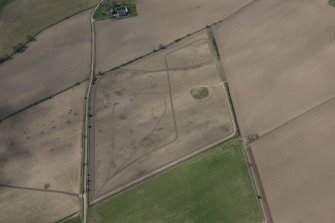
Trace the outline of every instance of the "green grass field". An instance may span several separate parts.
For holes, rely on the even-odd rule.
[[[1,32],[0,39],[0,56],[9,55],[13,53],[13,47],[21,43],[27,42],[27,35],[34,36],[42,30],[55,23],[80,11],[93,7],[100,1],[98,0],[56,0],[6,0],[8,1],[0,0],[0,28]]]
[[[156,177],[105,201],[89,209],[89,215],[90,223],[108,223],[112,222],[123,223],[169,223],[173,222],[212,223],[226,222],[229,223],[254,223],[262,221],[259,203],[253,188],[240,139],[236,138],[202,155],[184,163]]]
[[[98,20],[106,19],[110,17],[108,13],[106,5],[102,4],[97,8],[97,9],[94,14],[94,18]]]
[[[8,0],[0,0],[0,15],[2,11],[5,6],[5,5],[7,1]]]

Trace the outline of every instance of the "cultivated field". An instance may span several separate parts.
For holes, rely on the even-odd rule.
[[[261,0],[255,2],[243,13],[238,16],[219,25],[216,31],[217,41],[221,51],[221,55],[226,73],[241,130],[244,136],[255,134],[261,135],[281,125],[309,109],[335,96],[335,65],[334,61],[335,55],[335,17],[334,8],[330,7],[327,1],[321,1],[307,0],[302,2],[297,0],[288,1],[276,0]]]
[[[137,3],[138,16],[128,19],[116,21],[105,20],[97,22],[96,26],[97,36],[97,71],[105,71],[140,56],[150,52],[155,48],[158,48],[160,44],[166,44],[171,42],[178,38],[185,36],[188,33],[194,32],[208,25],[223,19],[232,14],[242,7],[251,2],[251,0],[209,0],[205,1],[201,0],[182,0],[184,1],[174,0],[165,1],[159,0],[138,0]]]
[[[13,48],[16,44],[27,42],[27,35],[35,35],[45,28],[65,18],[85,9],[92,7],[98,3],[98,0],[70,0],[72,1],[64,0],[51,1],[45,0],[8,0],[6,1],[0,0],[0,28],[1,32],[0,39],[0,57],[13,52]],[[1,3],[4,3],[4,7],[1,12]]]
[[[335,140],[334,136],[335,130],[335,99],[332,99],[299,117],[275,131],[270,133],[251,144],[252,151],[253,151],[273,220],[273,222],[287,223],[298,222],[310,223],[321,222],[333,222],[335,215],[334,211],[335,201],[334,189],[335,185],[335,168],[334,164],[335,156],[335,152],[334,148]]]
[[[114,197],[107,200],[91,208],[89,212],[89,218],[91,223],[98,223],[110,222],[127,223],[131,222],[142,223],[154,222],[167,223],[175,222],[212,223],[220,222],[243,223],[260,223],[262,219],[256,195],[253,189],[248,170],[244,158],[242,145],[240,139],[234,139],[224,144],[201,156],[195,158],[181,165]]]
[[[93,101],[94,101],[93,126],[91,134],[92,149],[91,154],[91,201],[95,201],[110,193],[114,193],[152,174],[156,171],[190,155],[203,151],[210,145],[221,142],[231,136],[234,132],[229,108],[223,83],[220,78],[210,47],[206,32],[202,32],[184,40],[165,50],[154,54],[126,67],[99,77],[94,90]],[[207,87],[209,93],[208,97],[200,100],[194,99],[190,93],[191,89],[199,86]]]
[[[47,101],[25,111],[5,121],[0,124],[0,211],[1,221],[6,222],[53,222],[69,215],[79,210],[80,175],[81,163],[81,146],[83,122],[83,97],[86,87],[84,83]]]
[[[37,37],[37,41],[31,43],[26,52],[16,55],[14,60],[6,62],[0,66],[0,81],[1,85],[0,92],[0,119],[39,100],[47,97],[74,84],[87,78],[89,73],[90,58],[91,54],[90,29],[90,11],[85,12],[77,15],[46,30]]]

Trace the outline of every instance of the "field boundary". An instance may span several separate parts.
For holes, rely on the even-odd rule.
[[[21,109],[17,110],[17,111],[10,114],[2,118],[0,118],[0,124],[4,121],[25,111],[35,106],[53,98],[67,91],[72,89],[73,88],[82,84],[88,80],[88,78],[85,78],[84,80],[77,82],[74,84],[55,93],[45,98],[43,98],[33,103],[28,105]]]
[[[257,164],[255,159],[251,148],[249,144],[248,146],[244,140],[244,146],[246,154],[247,159],[249,163],[249,167],[253,180],[258,198],[262,210],[264,221],[266,223],[273,223],[273,219],[272,218],[270,209],[263,186],[258,169]]]
[[[272,220],[269,207],[266,199],[262,200],[260,195],[264,194],[265,198],[265,193],[263,192],[263,188],[262,184],[258,175],[257,176],[258,171],[256,165],[254,168],[256,168],[256,174],[252,164],[254,163],[253,154],[249,154],[247,145],[245,143],[243,139],[243,151],[242,151],[245,161],[249,165],[248,171],[250,180],[253,186],[254,191],[257,195],[258,200],[258,204],[260,207],[263,220],[267,223],[272,223]],[[236,134],[240,135],[240,132],[236,115],[235,110],[230,91],[228,81],[227,83],[224,67],[220,56],[220,52],[217,45],[215,34],[212,29],[212,27],[208,27],[208,35],[213,51],[217,51],[213,54],[216,56],[217,68],[221,74],[221,78],[224,83],[225,89],[227,93],[227,100],[229,100],[228,104],[230,108],[230,112],[232,113],[233,120],[233,124],[234,124],[237,132]]]
[[[291,122],[296,120],[308,113],[311,112],[321,106],[328,103],[329,102],[335,99],[335,96],[332,96],[324,101],[308,109],[299,114],[282,124],[270,130],[262,135],[260,135],[257,139],[257,140],[271,134],[277,130],[285,126]]]
[[[234,131],[231,135],[225,138],[210,144],[204,147],[199,150],[192,153],[182,158],[168,164],[163,167],[160,168],[151,173],[144,176],[116,190],[112,191],[105,195],[100,198],[93,201],[91,203],[89,206],[90,207],[94,206],[124,191],[134,187],[141,183],[145,182],[145,181],[154,177],[170,169],[178,166],[182,164],[186,161],[191,160],[216,147],[219,145],[228,141],[235,137],[235,133]]]

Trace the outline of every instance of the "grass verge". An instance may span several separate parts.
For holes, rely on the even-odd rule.
[[[134,187],[99,204],[90,208],[89,213],[89,218],[90,222],[116,222],[120,223],[131,222],[141,223],[158,222],[162,223],[179,222],[208,223],[215,222],[254,223],[263,221],[259,205],[250,177],[243,152],[243,148],[240,138],[235,138],[203,155],[199,156],[176,167],[162,174]]]
[[[108,12],[107,8],[105,4],[100,4],[96,11],[95,10],[94,17],[95,19],[100,20],[106,19],[110,17],[109,13]]]
[[[329,5],[334,6],[335,6],[335,0],[329,0]]]

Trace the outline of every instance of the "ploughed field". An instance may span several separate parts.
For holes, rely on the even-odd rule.
[[[0,65],[0,81],[1,85],[0,92],[0,120],[42,99],[44,99],[88,78],[90,70],[89,68],[91,55],[90,11],[85,11],[48,29],[37,36],[37,40],[30,43],[28,48],[24,53],[16,54],[14,59],[6,62]]]
[[[201,32],[186,39],[166,49],[116,71],[108,72],[98,78],[93,92],[92,103],[92,121],[90,162],[91,176],[91,202],[96,201],[108,195],[116,193],[191,155],[201,152],[233,135],[235,131],[232,122],[226,92],[214,59],[206,32]],[[191,95],[191,89],[200,86],[204,86],[209,90],[205,98],[197,99]]]
[[[333,189],[335,185],[335,165],[334,167],[335,153],[334,149],[335,139],[334,135],[335,129],[335,98],[306,113],[275,131],[270,133],[251,144],[251,148],[254,155],[270,210],[274,222],[332,222],[334,218],[335,197],[333,194]]]
[[[221,56],[233,99],[241,131],[244,136],[256,134],[262,135],[272,130],[311,108],[335,96],[335,65],[334,61],[335,51],[335,17],[334,8],[329,6],[327,1],[307,0],[303,2],[297,0],[289,1],[273,0],[269,1],[261,0],[252,4],[247,10],[230,20],[218,25],[216,32],[217,41],[221,52]]]
[[[0,125],[0,211],[1,221],[9,223],[26,222],[54,222],[81,210],[79,196],[82,149],[83,110],[84,94],[86,88],[86,84],[82,84],[53,98],[4,121]]]
[[[137,1],[137,7],[138,15],[132,18],[115,21],[107,20],[96,22],[97,42],[97,71],[103,72],[120,65],[142,55],[149,53],[158,48],[160,44],[167,44],[196,31],[209,25],[219,21],[231,15],[243,7],[251,2],[251,0],[191,0],[183,0],[182,2],[178,0],[161,1],[153,0],[147,0],[143,1]]]
[[[257,171],[264,190],[263,198],[265,206],[269,208],[269,222],[332,222],[335,216],[333,210],[335,199],[333,195],[335,155],[333,151],[335,126],[334,116],[335,78],[335,13],[334,8],[329,6],[327,1],[315,1],[311,0],[303,1],[259,0],[252,4],[241,14],[216,26],[216,36],[227,78],[241,133],[249,143]]]

